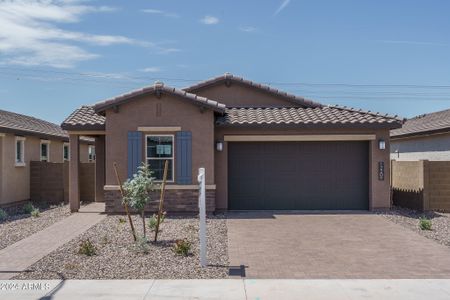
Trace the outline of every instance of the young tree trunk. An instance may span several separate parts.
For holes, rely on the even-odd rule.
[[[146,237],[146,233],[145,214],[143,209],[142,211],[142,215],[143,229],[143,233],[144,237]]]
[[[163,206],[165,190],[165,186],[167,177],[168,165],[168,160],[166,160],[165,163],[163,177],[163,181],[161,187],[161,191],[159,207],[158,211],[157,222],[155,230],[155,233],[154,242],[157,242],[157,239],[159,231],[160,222],[162,213],[163,213]]]
[[[126,214],[128,217],[129,222],[134,241],[138,240],[137,239],[136,234],[132,220],[130,213],[128,209],[128,205],[125,203],[123,204]],[[120,178],[117,169],[117,165],[115,161],[113,164],[113,165],[116,177],[118,183],[122,198],[124,197],[124,192]]]

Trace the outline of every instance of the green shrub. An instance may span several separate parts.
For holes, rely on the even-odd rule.
[[[138,236],[137,239],[134,244],[134,248],[136,252],[140,253],[147,254],[150,252],[150,248],[149,246],[147,237],[143,236]]]
[[[177,240],[174,245],[174,250],[176,254],[183,256],[188,256],[189,253],[191,248],[191,243],[185,239],[181,240]]]
[[[153,216],[149,218],[148,222],[148,226],[151,231],[155,231],[156,229],[158,215],[157,214],[153,214]],[[164,212],[161,216],[160,221],[160,225],[164,222],[166,214],[166,212]],[[160,229],[159,230],[160,232]]]
[[[1,209],[0,210],[0,221],[1,221],[5,220],[8,216],[7,212],[5,210]]]
[[[40,212],[39,208],[34,208],[31,212],[31,216],[34,217],[38,217],[40,216]]]
[[[125,224],[127,222],[126,219],[120,217],[119,220],[119,224]]]
[[[36,209],[35,208],[31,202],[27,202],[23,207],[23,212],[26,214],[31,214],[32,211]]]
[[[79,248],[78,253],[84,255],[88,256],[92,256],[96,254],[96,248],[93,244],[89,239],[88,239],[81,241]]]
[[[421,217],[419,221],[419,226],[421,230],[431,230],[432,228],[432,222],[431,220],[424,217]]]

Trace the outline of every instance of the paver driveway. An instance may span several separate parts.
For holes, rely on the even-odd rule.
[[[229,213],[227,223],[228,228],[229,256],[231,266],[246,265],[246,278],[336,278],[380,278],[450,278],[450,249],[380,216],[369,213],[311,214],[284,214],[264,212],[243,212],[241,213]]]

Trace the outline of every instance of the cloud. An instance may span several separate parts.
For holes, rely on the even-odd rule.
[[[160,15],[165,17],[174,18],[179,18],[180,16],[178,14],[164,11],[156,9],[141,9],[141,13],[142,12],[150,14]]]
[[[239,27],[239,30],[244,32],[251,33],[257,31],[257,28],[250,26],[243,26]]]
[[[208,15],[205,16],[201,19],[200,20],[201,23],[208,25],[213,25],[219,23],[219,19],[216,17]]]
[[[441,46],[447,46],[447,44],[434,42],[415,41],[401,40],[377,40],[376,42],[382,43],[393,44],[397,44],[416,45],[422,45]]]
[[[159,67],[149,67],[141,69],[139,71],[147,73],[156,73],[161,72],[161,68]]]
[[[152,43],[145,42],[118,35],[100,35],[61,29],[57,24],[66,23],[78,23],[83,16],[89,13],[102,13],[116,11],[114,7],[86,5],[83,0],[44,0],[40,1],[22,0],[11,0],[9,1],[0,1],[0,57],[2,63],[25,65],[32,66],[43,65],[61,68],[67,68],[74,67],[77,63],[99,57],[99,55],[88,51],[80,44],[84,43],[99,46],[106,46],[124,44],[152,47]]]
[[[163,48],[161,46],[157,52],[159,54],[168,54],[172,53],[181,52],[181,49],[175,48]]]
[[[277,15],[289,5],[290,1],[291,0],[284,0],[275,12],[274,15]]]

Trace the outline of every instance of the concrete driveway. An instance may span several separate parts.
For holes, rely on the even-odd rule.
[[[257,212],[243,212],[241,213],[229,213],[227,223],[228,228],[229,256],[231,266],[245,265],[245,274],[247,278],[321,279],[343,279],[347,278],[358,279],[385,279],[394,278],[398,279],[417,278],[450,278],[450,249],[377,215],[369,213],[308,214]]]

